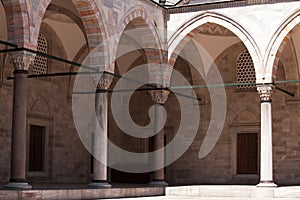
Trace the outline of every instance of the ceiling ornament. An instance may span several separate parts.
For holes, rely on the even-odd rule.
[[[233,37],[235,36],[235,34],[231,32],[231,31],[224,27],[217,24],[211,23],[207,23],[197,28],[198,33],[208,35],[218,36]]]

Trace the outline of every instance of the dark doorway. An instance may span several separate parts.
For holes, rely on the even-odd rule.
[[[237,151],[237,174],[258,174],[258,134],[256,133],[244,133],[242,134],[238,134]]]
[[[34,125],[30,125],[30,133],[29,153],[29,171],[43,171],[44,169],[45,146],[45,127],[41,126]]]

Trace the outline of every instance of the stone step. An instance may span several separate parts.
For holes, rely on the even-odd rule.
[[[0,190],[0,200],[31,200],[35,199],[40,200],[76,200],[91,199],[118,198],[118,199],[127,197],[128,198],[149,196],[149,197],[161,195],[164,195],[164,188],[160,187],[139,187],[141,188],[135,187],[129,188],[128,186],[123,188],[104,188],[106,189],[101,188],[97,189],[97,188],[67,189],[42,189],[36,190],[38,189],[26,190]]]
[[[134,198],[116,199],[106,199],[109,200],[249,200],[253,199],[258,200],[295,200],[300,198],[249,198],[231,197],[199,197],[181,196],[165,196],[163,197],[146,197]],[[103,200],[102,198],[101,200]]]
[[[291,198],[300,199],[300,187],[274,187],[276,188],[249,186],[217,186],[192,186],[170,187],[166,187],[166,196],[171,197],[200,197],[229,198],[243,198],[247,199],[256,198],[254,199],[261,198]]]

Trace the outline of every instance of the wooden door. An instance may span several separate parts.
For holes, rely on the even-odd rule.
[[[244,134],[238,134],[237,149],[237,173],[240,174],[258,174],[258,138],[257,133],[250,133]]]
[[[31,125],[30,127],[30,131],[29,150],[29,171],[43,171],[44,169],[45,143],[45,127],[33,125]]]

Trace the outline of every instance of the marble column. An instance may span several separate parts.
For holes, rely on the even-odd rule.
[[[152,99],[155,103],[155,107],[154,132],[157,133],[154,137],[154,151],[155,151],[164,147],[164,129],[158,130],[158,127],[163,127],[163,124],[161,124],[164,120],[164,105],[167,100],[169,93],[169,91],[165,90],[158,90],[156,91],[151,91],[150,93],[152,97]],[[164,169],[165,168],[163,168],[153,172],[153,179],[149,184],[149,185],[154,186],[165,186],[169,185],[165,182]],[[156,156],[153,161],[154,162],[154,166],[158,166],[162,164],[160,163],[165,163],[165,157],[164,152],[163,150],[161,154]]]
[[[14,81],[13,104],[12,134],[11,153],[11,167],[10,182],[4,187],[12,189],[30,189],[31,187],[26,181],[26,159],[27,141],[26,137],[27,109],[27,78],[29,66],[32,64],[34,57],[33,55],[20,54],[18,55],[11,55],[11,61],[13,64],[15,69],[14,74]]]
[[[274,184],[273,179],[273,163],[272,146],[273,148],[272,141],[272,116],[271,105],[272,101],[271,99],[272,89],[273,89],[271,85],[262,85],[257,88],[260,95],[261,103],[261,143],[260,147],[261,151],[260,170],[260,183],[256,186],[261,187],[276,187],[276,184]]]
[[[93,181],[90,185],[91,187],[104,188],[112,187],[108,182],[107,164],[108,154],[108,147],[107,140],[103,137],[108,137],[108,89],[112,81],[111,77],[103,75],[100,80],[97,86],[98,93],[96,93],[95,101],[96,119],[95,127],[93,155],[94,155],[93,159]],[[104,163],[100,162],[97,158],[101,158]]]

